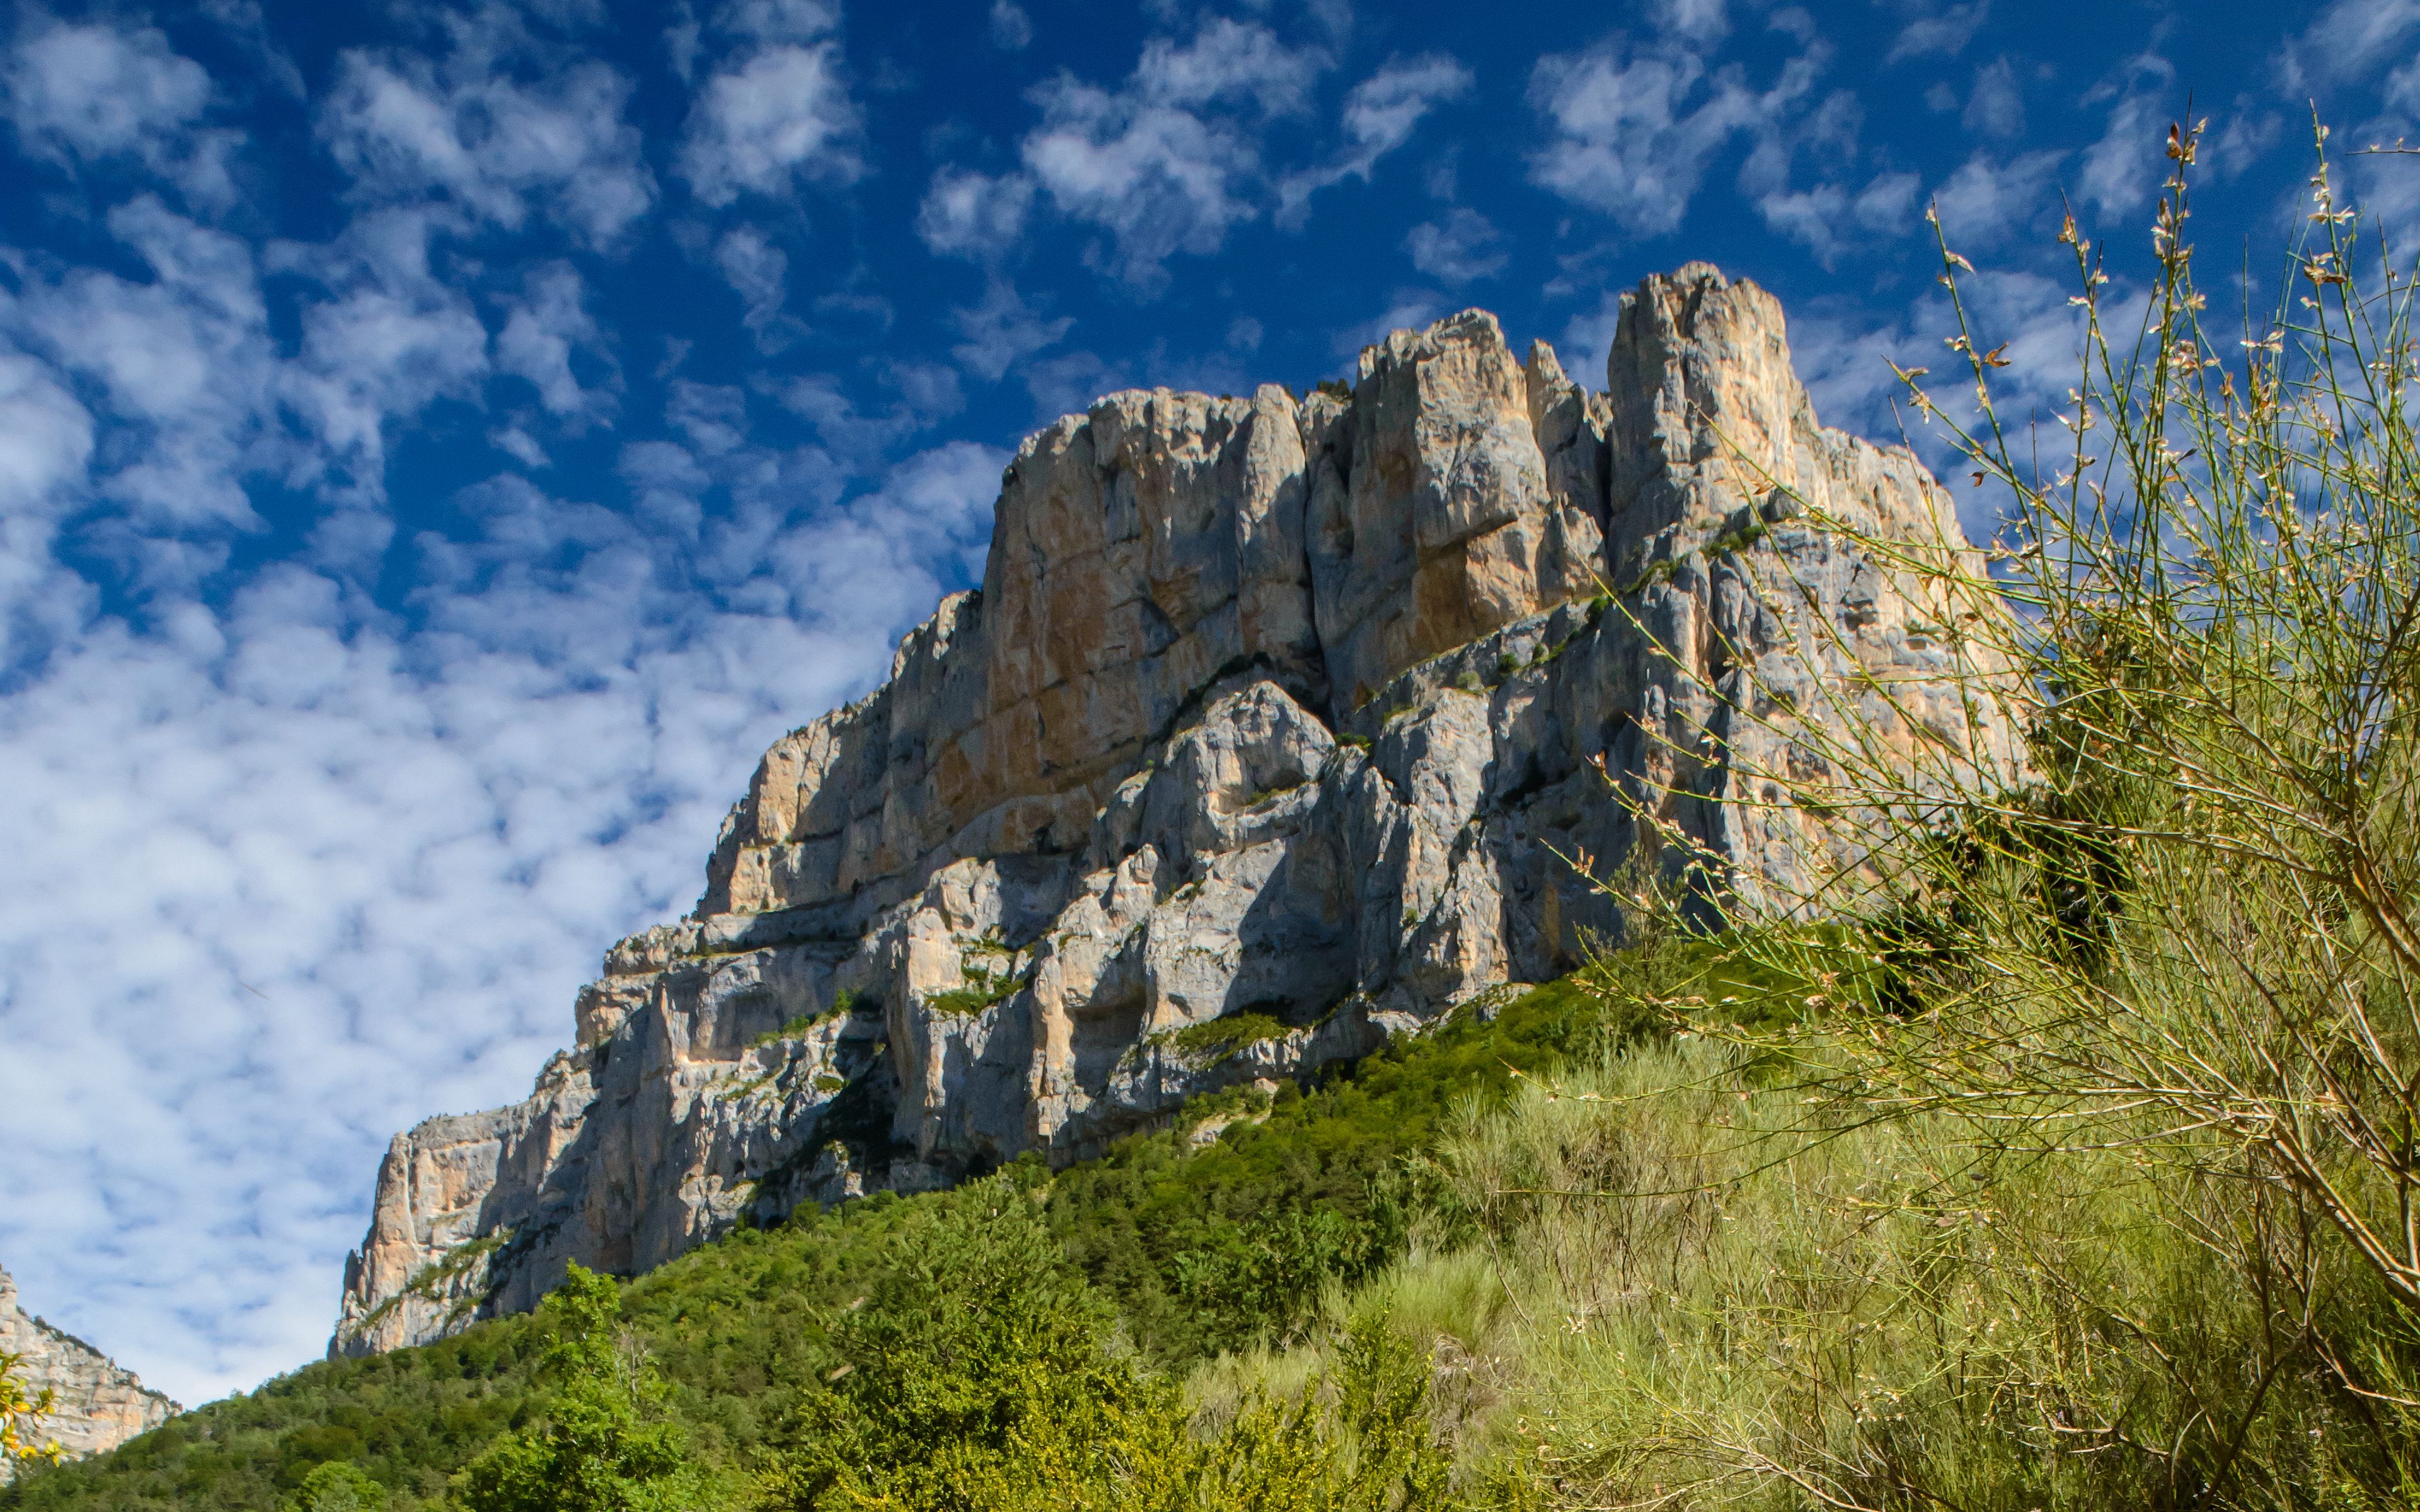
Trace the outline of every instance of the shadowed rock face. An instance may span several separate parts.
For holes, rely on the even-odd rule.
[[[31,1445],[56,1442],[67,1457],[77,1458],[107,1450],[163,1423],[183,1409],[165,1396],[143,1386],[139,1379],[87,1344],[23,1311],[12,1281],[5,1271],[0,1271],[0,1351],[23,1357],[18,1374],[31,1396],[49,1389],[54,1396],[52,1411],[33,1424],[26,1437]],[[0,1458],[0,1485],[13,1478],[15,1466]]]
[[[530,1307],[573,1261],[628,1274],[805,1200],[939,1186],[1029,1150],[1079,1159],[1205,1090],[1349,1058],[1481,992],[1571,970],[1589,933],[1618,940],[1621,918],[1561,857],[1622,858],[1637,837],[1608,781],[1722,860],[1725,885],[1758,906],[1783,907],[1849,843],[1823,821],[1745,787],[1815,761],[1776,733],[1770,695],[1819,675],[1848,688],[1886,681],[1931,738],[2005,763],[2010,733],[1968,726],[1930,611],[1905,578],[1792,519],[1801,500],[1878,536],[1965,550],[1948,500],[1910,455],[1821,428],[1792,370],[1779,307],[1764,291],[1697,263],[1644,283],[1624,305],[1604,393],[1573,384],[1543,343],[1518,361],[1491,316],[1474,310],[1365,350],[1351,398],[1121,392],[1029,439],[1004,474],[982,591],[954,595],[902,643],[885,687],[776,742],[723,826],[694,913],[618,944],[576,1005],[578,1039],[514,1107],[427,1121],[390,1147],[332,1350],[364,1353],[438,1336],[480,1315]],[[1242,1012],[1265,1034],[1219,1056],[1188,1052],[1173,1031]]]

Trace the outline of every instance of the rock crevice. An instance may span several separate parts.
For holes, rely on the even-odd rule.
[[[1354,1057],[1483,990],[1569,971],[1590,936],[1618,941],[1621,918],[1561,857],[1621,858],[1639,841],[1621,795],[1722,860],[1726,887],[1778,905],[1845,841],[1819,815],[1740,801],[1739,784],[1788,757],[1773,720],[1734,717],[1736,700],[1809,675],[1890,680],[1901,703],[1979,760],[2009,760],[2010,732],[1970,727],[1916,585],[1796,517],[1803,501],[1884,538],[1962,544],[1948,500],[1911,455],[1822,428],[1792,370],[1780,308],[1763,290],[1697,263],[1645,283],[1624,302],[1603,393],[1574,383],[1543,342],[1517,359],[1492,316],[1473,310],[1366,349],[1351,394],[1117,393],[1029,438],[1004,473],[981,590],[950,595],[901,645],[884,687],[776,742],[721,827],[693,914],[615,945],[575,1005],[577,1041],[513,1107],[430,1120],[396,1138],[380,1169],[370,1233],[349,1263],[335,1352],[367,1352],[438,1336],[481,1315],[530,1307],[573,1261],[628,1274],[804,1201],[942,1185],[1031,1150],[1067,1162],[1165,1119],[1194,1094]],[[1232,1035],[1184,1032],[1234,1016]]]

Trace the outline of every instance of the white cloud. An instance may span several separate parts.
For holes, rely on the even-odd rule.
[[[1726,0],[1656,0],[1651,8],[1652,17],[1659,30],[1700,47],[1710,46],[1719,41],[1728,34],[1730,27]]]
[[[1280,186],[1280,224],[1298,226],[1307,216],[1310,196],[1350,177],[1367,180],[1379,159],[1405,144],[1429,111],[1467,93],[1473,82],[1471,74],[1456,60],[1443,54],[1427,54],[1414,58],[1391,60],[1349,92],[1341,121],[1346,143],[1327,164],[1289,176]]]
[[[1425,328],[1444,313],[1440,297],[1425,289],[1398,290],[1383,313],[1342,330],[1332,338],[1331,348],[1340,358],[1355,359],[1364,347],[1381,343],[1394,331]]]
[[[546,59],[539,82],[523,84],[514,76],[521,38],[508,30],[476,24],[456,28],[456,47],[441,59],[400,52],[350,51],[341,56],[335,84],[320,109],[319,131],[338,162],[374,201],[434,195],[507,229],[518,228],[534,208],[594,244],[611,244],[653,204],[655,181],[641,157],[639,131],[622,116],[631,87],[621,72],[599,61]]]
[[[1165,280],[1164,262],[1178,252],[1203,255],[1217,250],[1231,226],[1258,215],[1252,199],[1260,176],[1260,128],[1267,117],[1304,111],[1318,77],[1331,63],[1321,50],[1286,47],[1266,27],[1220,19],[1205,23],[1188,44],[1152,40],[1126,86],[1111,92],[1063,75],[1033,91],[1045,119],[1022,143],[1024,167],[1063,214],[1108,230],[1115,245],[1104,265],[1134,287],[1155,291]]]
[[[678,378],[671,383],[666,420],[684,434],[691,447],[702,455],[711,457],[737,452],[747,443],[748,426],[745,392],[734,386],[706,384]]]
[[[1943,345],[1959,329],[1946,295],[1934,289],[1886,318],[1878,318],[1846,300],[1826,301],[1792,315],[1792,342],[1795,365],[1823,421],[1888,443],[1907,440],[1953,488],[1971,539],[1985,539],[1995,526],[1989,497],[1964,487],[1941,429],[1925,425],[1889,365],[1931,368],[1929,392],[1956,420],[1970,425],[1976,421],[1972,388],[1962,364]],[[2018,432],[2032,421],[2047,422],[2076,378],[2081,322],[2068,300],[2071,285],[2035,273],[1984,264],[1980,273],[1962,278],[1960,292],[1978,344],[1988,350],[2006,345],[2008,367],[1993,372],[1994,403],[2004,422]],[[2114,330],[2140,315],[2139,296],[2113,298],[2103,310]]]
[[[1266,26],[1221,18],[1203,23],[1189,41],[1152,39],[1125,85],[1109,89],[1063,73],[1031,91],[1044,118],[1020,143],[1021,171],[997,176],[953,164],[938,171],[919,211],[918,231],[935,252],[993,262],[1022,235],[1038,191],[1061,215],[1109,233],[1109,246],[1087,249],[1087,260],[1140,291],[1153,294],[1164,285],[1171,256],[1216,253],[1233,226],[1257,218],[1273,186],[1279,224],[1298,226],[1313,193],[1350,176],[1367,178],[1376,160],[1403,145],[1428,111],[1470,88],[1469,71],[1441,54],[1391,61],[1348,93],[1339,124],[1343,141],[1323,162],[1271,177],[1262,161],[1270,122],[1310,113],[1320,79],[1334,64],[1325,49],[1289,44]]]
[[[240,137],[230,131],[202,131],[199,124],[213,95],[209,78],[200,65],[174,52],[163,34],[150,26],[124,32],[104,23],[53,23],[28,29],[9,53],[0,78],[7,112],[27,154],[69,167],[123,157],[139,161],[154,174],[176,182],[193,203],[216,207],[234,199],[226,160]]]
[[[947,166],[938,171],[918,212],[917,230],[928,247],[938,254],[962,255],[981,261],[995,259],[1009,250],[1021,236],[1033,197],[1033,180],[1022,174],[992,176],[970,169]]]
[[[730,35],[760,42],[807,42],[823,39],[838,28],[839,8],[823,0],[731,0],[715,14],[716,29]]]
[[[1912,221],[1911,213],[1918,180],[1914,173],[1879,174],[1860,191],[1837,183],[1821,184],[1809,190],[1768,193],[1759,200],[1759,209],[1770,227],[1808,248],[1826,270],[1835,268],[1841,256],[1861,247],[1867,235],[1888,235],[1904,229]]]
[[[1236,134],[1183,110],[1133,104],[1103,91],[1062,80],[1047,96],[1047,125],[1026,140],[1024,160],[1063,214],[1107,228],[1117,240],[1113,268],[1127,283],[1154,288],[1165,281],[1164,261],[1178,251],[1205,255],[1217,250],[1229,227],[1256,214],[1241,189],[1257,163],[1253,148]]]
[[[2288,94],[2304,91],[2320,83],[2361,76],[2385,62],[2400,59],[2403,41],[2420,23],[2420,0],[2335,0],[2320,11],[2300,37],[2291,39],[2279,60],[2279,69]]]
[[[1974,155],[1941,185],[1933,197],[1942,226],[1953,248],[1962,249],[1987,243],[2049,215],[2056,203],[2051,192],[2053,173],[2066,154],[2046,148],[2003,161],[1982,151]]]
[[[1628,291],[1606,290],[1595,308],[1575,314],[1567,323],[1558,346],[1558,355],[1568,375],[1586,387],[1594,388],[1609,382],[1608,363]]]
[[[251,528],[257,519],[240,483],[245,472],[277,462],[260,448],[276,402],[274,361],[255,258],[248,244],[178,214],[145,195],[109,212],[111,232],[147,265],[151,277],[143,283],[87,267],[64,270],[54,282],[28,283],[8,316],[18,339],[84,383],[88,398],[112,424],[98,457],[94,489],[143,529]]]
[[[883,376],[886,384],[898,391],[905,406],[927,422],[956,413],[964,407],[964,395],[956,370],[940,363],[897,362],[888,365]]]
[[[1032,36],[1031,22],[1025,10],[1013,0],[994,0],[988,19],[990,36],[994,45],[1007,51],[1021,51],[1031,43]]]
[[[2111,108],[2104,135],[2083,154],[2077,184],[2081,195],[2104,212],[2131,215],[2147,210],[2164,164],[2164,115],[2150,93],[2131,92],[2118,99]],[[2164,64],[2156,75],[2165,83]]]
[[[1215,252],[1231,225],[1256,214],[1246,194],[1258,162],[1251,140],[1225,123],[1137,92],[1109,92],[1063,76],[1037,91],[1046,120],[1023,144],[1024,164],[1064,214],[1106,228],[1116,239],[1115,269],[1137,286],[1155,286],[1164,280],[1164,260],[1177,252]]]
[[[1416,224],[1405,240],[1414,267],[1450,285],[1492,276],[1503,268],[1509,255],[1498,247],[1503,236],[1485,217],[1466,207],[1456,207],[1440,221]]]
[[[829,41],[808,45],[786,43],[765,46],[709,80],[691,110],[680,169],[701,202],[712,207],[726,206],[747,192],[778,199],[789,195],[798,180],[848,183],[862,171],[853,143],[860,118],[841,74],[838,45]]]
[[[312,278],[328,295],[302,306],[301,350],[277,377],[281,398],[315,442],[310,451],[292,459],[288,481],[296,486],[326,486],[371,500],[382,497],[387,423],[395,417],[416,413],[440,397],[475,399],[489,370],[487,332],[463,290],[429,267],[429,240],[441,223],[418,208],[398,208],[364,213],[332,246],[277,248],[273,266]]]
[[[1036,423],[1046,424],[1062,415],[1085,412],[1098,397],[1133,386],[1133,381],[1123,364],[1113,363],[1088,350],[1078,350],[1024,363],[1021,375],[1034,404]]]
[[[783,314],[788,256],[755,225],[740,225],[726,233],[715,247],[714,262],[743,303],[742,325],[752,333],[759,351],[772,352],[787,346],[804,330],[800,323]]]
[[[1166,38],[1147,42],[1132,80],[1133,91],[1151,104],[1187,107],[1219,102],[1249,103],[1266,115],[1295,114],[1308,108],[1313,85],[1332,62],[1323,51],[1286,45],[1265,27],[1216,17],[1202,26],[1191,42],[1180,45]]]
[[[520,426],[505,426],[489,431],[489,440],[490,444],[534,471],[551,467],[551,460],[541,445]]]
[[[812,374],[791,379],[776,392],[782,405],[812,424],[819,440],[845,463],[868,467],[898,443],[927,424],[931,417],[911,402],[903,402],[881,413],[861,412],[832,374]],[[939,402],[944,398],[931,385],[924,385],[926,396]]]
[[[1466,95],[1473,82],[1471,72],[1448,54],[1428,54],[1407,60],[1390,61],[1359,85],[1346,98],[1342,125],[1357,151],[1356,171],[1366,174],[1368,163],[1406,143],[1421,119],[1436,105]]]
[[[28,515],[54,510],[65,486],[80,477],[95,447],[92,415],[52,378],[45,365],[21,354],[0,352],[0,514]]]
[[[1530,158],[1530,180],[1578,205],[1611,215],[1637,236],[1662,235],[1676,228],[1701,181],[1710,156],[1735,133],[1773,122],[1807,83],[1790,69],[1775,89],[1760,97],[1734,66],[1711,73],[1699,54],[1683,49],[1634,50],[1618,39],[1583,54],[1542,57],[1532,72],[1529,100],[1550,128],[1552,138]]]
[[[0,346],[0,674],[36,665],[49,647],[72,633],[93,594],[87,584],[58,567],[53,555],[58,521],[82,492],[85,469],[95,448],[95,419],[40,361]]]
[[[584,286],[579,272],[567,263],[558,260],[542,265],[527,273],[523,299],[509,301],[510,314],[494,342],[496,370],[522,378],[536,387],[543,408],[559,418],[600,416],[613,409],[618,376],[610,373],[610,351],[595,318],[584,307]],[[594,389],[583,387],[572,370],[572,356],[582,349],[609,368],[608,378]]]
[[[953,354],[970,372],[986,380],[998,381],[1016,363],[1062,341],[1073,324],[1071,316],[1046,318],[1003,280],[993,280],[980,303],[953,311],[953,322],[964,340],[953,347]]]
[[[2004,57],[1977,70],[1973,91],[1962,117],[1963,125],[1986,134],[2005,137],[2022,134],[2024,125],[2024,106],[2010,62]]]
[[[1989,0],[1970,0],[1966,3],[1947,5],[1936,12],[1917,16],[1904,26],[1882,60],[1885,66],[1912,57],[1937,54],[1953,56],[1965,48],[1989,14]]]

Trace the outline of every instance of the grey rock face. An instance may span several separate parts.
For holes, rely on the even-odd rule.
[[[66,1456],[76,1458],[107,1450],[166,1421],[183,1409],[161,1394],[144,1387],[138,1378],[86,1343],[23,1311],[12,1278],[0,1270],[0,1351],[23,1357],[19,1375],[31,1396],[48,1389],[53,1393],[54,1410],[34,1424],[27,1437],[33,1445],[56,1442]],[[0,1485],[13,1478],[14,1465],[0,1458]]]
[[[1163,1120],[1195,1093],[1352,1057],[1481,992],[1570,971],[1590,934],[1619,940],[1621,915],[1563,857],[1627,856],[1642,811],[1719,863],[1718,886],[1776,909],[1854,842],[1833,822],[1752,789],[1772,773],[1819,767],[1771,698],[1818,677],[1838,690],[1889,684],[1931,741],[2005,764],[2011,733],[1966,724],[1947,647],[1916,582],[1794,516],[1805,502],[1885,538],[1965,549],[1947,499],[1911,455],[1821,428],[1792,370],[1778,304],[1698,263],[1643,284],[1625,304],[1603,393],[1574,384],[1543,343],[1519,362],[1489,315],[1471,311],[1368,349],[1352,397],[1118,393],[1030,438],[1005,473],[982,591],[954,595],[902,643],[885,687],[776,742],[722,828],[692,916],[617,944],[575,1007],[578,1039],[513,1108],[428,1121],[396,1139],[380,1170],[372,1228],[349,1267],[334,1351],[366,1352],[438,1336],[479,1315],[531,1306],[572,1261],[628,1274],[804,1201],[942,1185],[1032,1149],[1066,1162]]]

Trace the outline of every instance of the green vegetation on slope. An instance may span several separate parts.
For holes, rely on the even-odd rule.
[[[1210,1350],[1283,1335],[1306,1319],[1325,1281],[1358,1279],[1395,1256],[1404,1235],[1403,1157],[1434,1142],[1459,1099],[1499,1100],[1518,1070],[1533,1072],[1639,1024],[1607,1013],[1602,999],[1565,981],[1512,997],[1488,1013],[1467,1009],[1432,1034],[1395,1043],[1307,1091],[1290,1083],[1256,1112],[1236,1093],[1176,1128],[1126,1139],[1105,1159],[1051,1176],[1029,1160],[990,1181],[908,1199],[884,1194],[735,1236],[661,1267],[623,1290],[623,1314],[668,1382],[670,1406],[702,1464],[720,1470],[756,1464],[828,1407],[830,1373],[848,1364],[848,1305],[921,1267],[980,1211],[990,1215],[1003,1188],[1037,1194],[1036,1213],[1087,1305],[1156,1366],[1183,1366]],[[544,1417],[547,1326],[534,1318],[484,1321],[445,1341],[376,1357],[313,1364],[248,1394],[199,1408],[105,1456],[43,1472],[0,1492],[0,1508],[271,1509],[291,1502],[317,1464],[354,1462],[389,1490],[391,1512],[442,1501],[452,1478],[492,1443]],[[1204,1113],[1243,1114],[1200,1149],[1188,1135]]]

